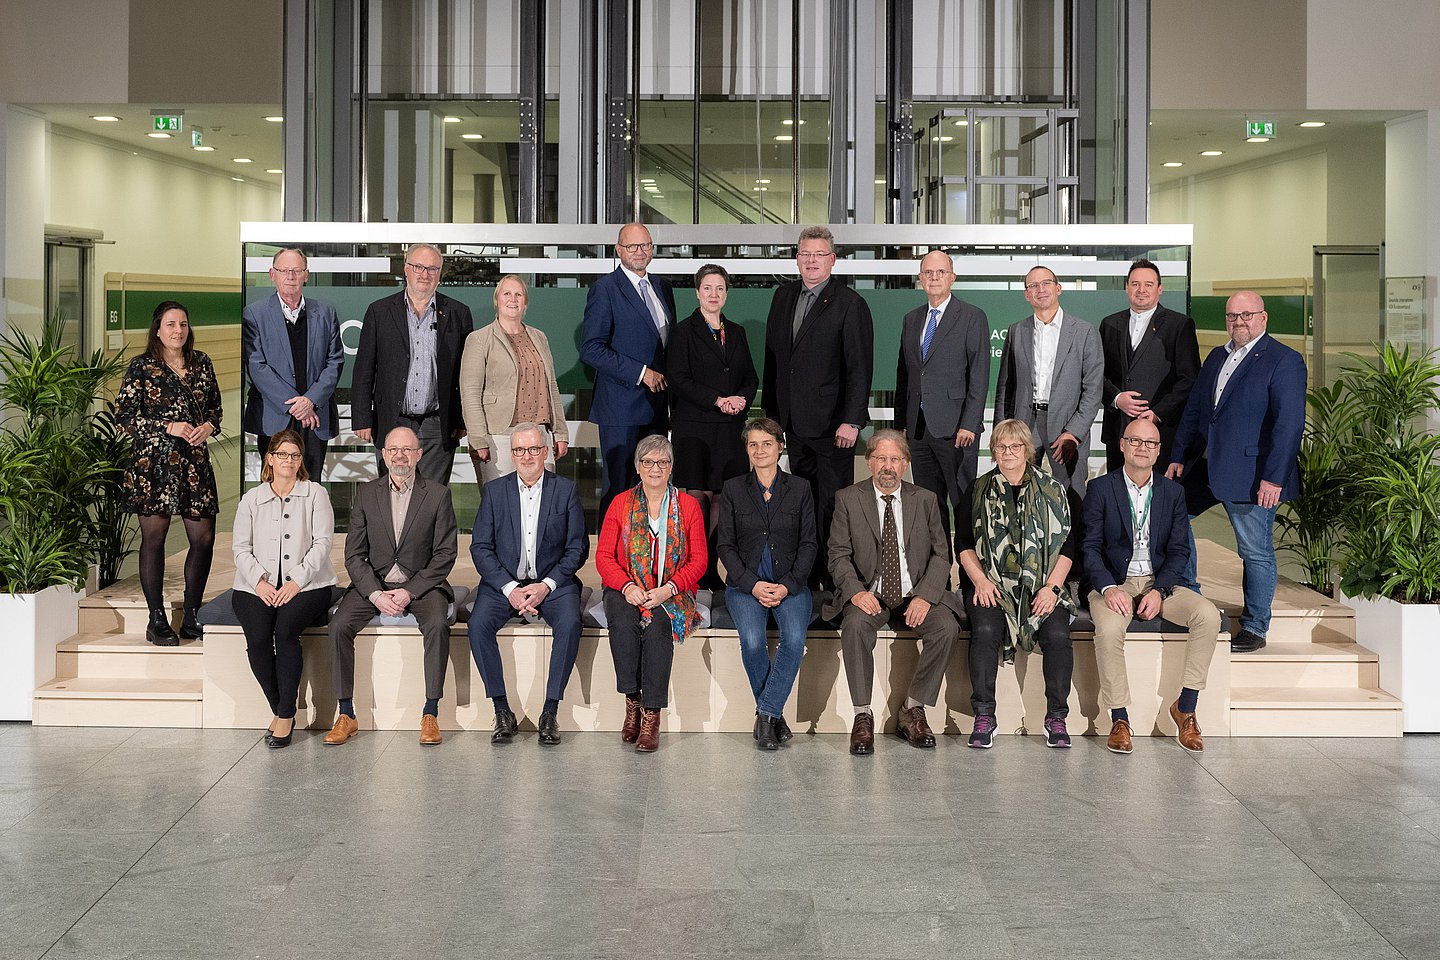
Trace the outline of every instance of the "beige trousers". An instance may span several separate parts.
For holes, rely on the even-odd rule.
[[[1187,625],[1189,629],[1181,686],[1197,690],[1204,689],[1209,668],[1216,646],[1220,623],[1219,612],[1213,603],[1186,587],[1176,587],[1169,598],[1162,600],[1161,616],[1174,623]],[[1125,662],[1124,639],[1132,618],[1115,613],[1105,602],[1100,593],[1092,591],[1090,595],[1090,610],[1094,626],[1094,645],[1100,682],[1101,708],[1110,709],[1131,706],[1131,699]],[[1153,576],[1129,577],[1119,586],[1136,601],[1153,587]]]

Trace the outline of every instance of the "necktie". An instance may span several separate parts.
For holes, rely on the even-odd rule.
[[[653,321],[656,326],[659,337],[663,345],[667,343],[668,324],[654,296],[648,279],[642,278],[639,284],[641,297],[650,313]]]
[[[938,308],[931,308],[923,334],[921,348],[922,361],[926,360],[935,334],[938,323],[939,312]]]
[[[808,290],[802,290],[798,299],[792,325],[792,342],[797,337],[804,320],[814,299],[814,294]]]
[[[889,609],[896,609],[902,601],[901,590],[901,574],[898,535],[893,509],[894,495],[882,495],[885,506],[881,540],[881,574],[880,597],[882,603]]]

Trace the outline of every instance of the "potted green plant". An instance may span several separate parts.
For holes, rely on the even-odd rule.
[[[1278,550],[1295,560],[1305,572],[1305,584],[1318,592],[1332,597],[1337,557],[1343,537],[1342,527],[1337,521],[1337,505],[1345,500],[1350,477],[1346,461],[1346,447],[1352,431],[1354,407],[1340,383],[1327,388],[1317,388],[1306,394],[1309,413],[1302,440],[1299,458],[1300,495],[1282,505],[1276,517]]]
[[[1380,655],[1381,686],[1404,702],[1404,729],[1408,732],[1440,732],[1440,553],[1440,437],[1430,432],[1424,420],[1440,405],[1440,366],[1434,353],[1415,352],[1386,343],[1373,361],[1354,359],[1337,381],[1347,412],[1348,439],[1343,452],[1344,471],[1343,496],[1335,502],[1344,542],[1337,595],[1355,609],[1357,640]]]
[[[95,409],[107,383],[123,371],[122,359],[97,351],[87,357],[65,339],[62,317],[47,320],[38,337],[13,328],[0,337],[0,586],[0,622],[6,623],[0,646],[0,720],[30,719],[34,688],[54,677],[54,644],[75,633],[79,598],[92,564],[103,562],[113,577],[128,548],[128,520],[119,509],[118,484],[128,442],[107,409]]]

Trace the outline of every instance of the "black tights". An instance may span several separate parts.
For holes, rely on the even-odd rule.
[[[139,519],[141,535],[139,558],[139,568],[142,590],[148,607],[153,611],[164,609],[164,576],[165,544],[172,517],[168,515],[141,515]],[[215,533],[215,517],[182,517],[189,544],[184,566],[185,589],[184,594],[185,609],[194,609],[201,605],[211,566]]]

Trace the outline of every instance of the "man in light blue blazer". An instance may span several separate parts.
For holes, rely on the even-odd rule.
[[[600,520],[604,517],[612,499],[639,481],[633,464],[636,445],[644,435],[667,432],[666,351],[676,320],[674,296],[667,282],[646,272],[655,249],[647,227],[633,222],[621,228],[614,248],[621,265],[590,287],[583,316],[583,336],[579,358],[596,372],[589,421],[598,425],[603,468]]]
[[[529,422],[513,427],[510,436],[516,472],[486,483],[474,526],[471,553],[481,579],[468,629],[472,652],[497,716],[491,743],[509,743],[516,731],[518,721],[509,706],[497,633],[514,616],[540,617],[551,627],[552,643],[545,703],[537,725],[541,745],[559,744],[557,710],[577,658],[581,627],[580,584],[576,575],[590,549],[575,482],[544,470],[550,446],[544,428]]]
[[[1231,341],[1209,353],[1191,392],[1177,432],[1166,477],[1183,479],[1191,518],[1219,503],[1223,505],[1233,527],[1243,567],[1244,610],[1240,619],[1241,633],[1232,640],[1232,653],[1252,652],[1264,647],[1278,575],[1273,530],[1278,504],[1299,495],[1298,458],[1306,411],[1307,372],[1302,355],[1266,334],[1268,319],[1261,296],[1244,290],[1228,298],[1224,314]],[[1199,591],[1193,541],[1185,577],[1188,585]]]
[[[334,397],[344,359],[336,309],[329,304],[307,299],[302,292],[309,275],[306,255],[297,248],[284,248],[274,256],[269,274],[277,294],[247,306],[242,313],[243,360],[249,387],[242,423],[244,431],[257,435],[257,447],[264,453],[271,436],[287,428],[297,431],[304,440],[304,463],[309,480],[321,481],[327,442],[336,435],[337,407]]]

